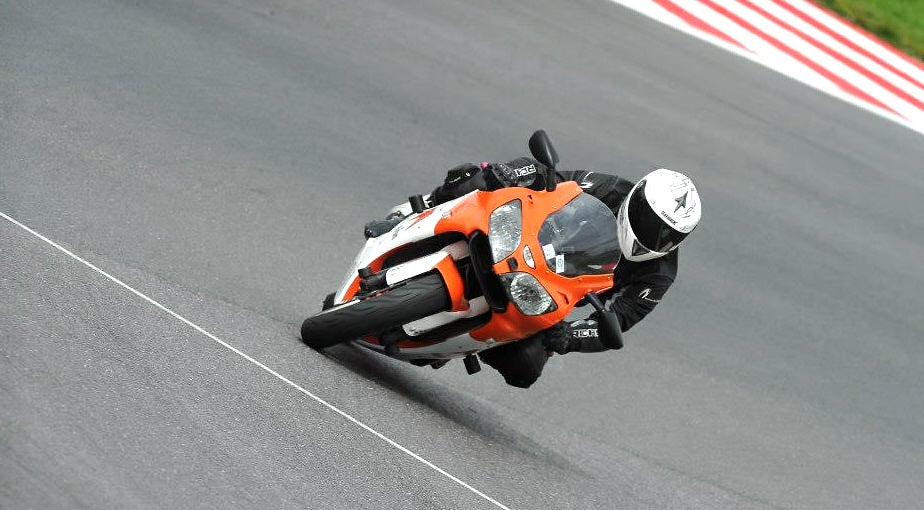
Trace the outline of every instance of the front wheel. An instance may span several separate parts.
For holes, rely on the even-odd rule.
[[[303,342],[316,349],[322,349],[333,345],[380,332],[391,327],[399,326],[449,309],[451,305],[447,289],[441,275],[436,272],[419,278],[403,282],[365,298],[357,299],[335,306],[305,320],[301,327],[301,335]]]

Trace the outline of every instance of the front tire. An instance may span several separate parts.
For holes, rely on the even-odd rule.
[[[401,283],[365,298],[337,305],[305,320],[301,327],[301,335],[303,342],[315,349],[321,349],[337,344],[380,332],[391,327],[397,326],[450,309],[451,304],[447,290],[441,274],[433,273]]]

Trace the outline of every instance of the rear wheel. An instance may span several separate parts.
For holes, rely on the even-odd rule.
[[[394,286],[367,297],[335,306],[305,320],[301,327],[302,340],[308,345],[316,349],[321,349],[340,343],[380,332],[391,327],[398,326],[449,309],[451,305],[446,287],[441,275],[436,272]]]

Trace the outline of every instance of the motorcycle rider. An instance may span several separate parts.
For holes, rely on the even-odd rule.
[[[635,183],[617,176],[581,170],[555,172],[559,181],[576,181],[584,191],[599,199],[617,215],[618,235],[622,256],[614,271],[614,287],[599,296],[618,317],[621,329],[624,333],[651,312],[661,300],[676,277],[678,261],[678,246],[696,226],[701,216],[701,206],[697,190],[690,178],[681,173],[662,168],[652,171]],[[595,313],[585,319],[563,322],[522,340],[501,345],[478,353],[482,361],[499,371],[509,385],[524,388],[531,386],[539,377],[548,359],[553,353],[564,354],[572,352],[592,353],[610,350],[612,346],[605,345],[598,334]],[[474,190],[493,190],[514,185],[545,190],[546,167],[527,156],[505,163],[475,165],[468,163],[450,169],[443,183],[430,194],[430,202],[435,205],[460,197]],[[400,221],[402,217],[391,217],[386,220],[367,224],[366,237],[379,235]]]

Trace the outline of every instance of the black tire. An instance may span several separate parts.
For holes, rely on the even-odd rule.
[[[306,319],[301,326],[301,336],[304,343],[316,349],[322,349],[340,343],[378,333],[391,327],[398,326],[449,309],[451,305],[446,287],[441,275],[437,273],[431,273],[392,287],[370,297],[357,301],[352,301],[336,306]]]

